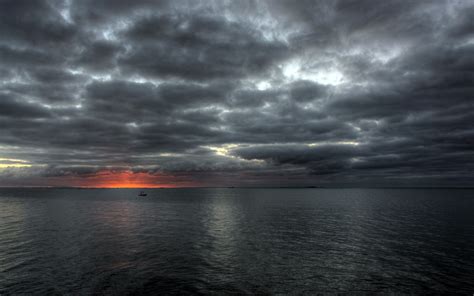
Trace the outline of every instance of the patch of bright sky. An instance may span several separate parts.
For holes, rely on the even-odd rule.
[[[58,10],[63,19],[68,23],[72,23],[73,21],[71,17],[70,11],[71,1],[69,0],[65,0],[63,3],[63,4]]]
[[[351,47],[346,51],[345,55],[350,56],[365,56],[369,57],[373,61],[379,62],[385,64],[398,57],[403,54],[404,51],[408,49],[409,44],[402,44],[401,42],[397,44],[370,44],[370,46],[366,44]]]
[[[287,61],[279,66],[283,75],[288,82],[291,82],[301,80],[307,80],[315,82],[320,84],[327,85],[331,85],[335,86],[346,82],[346,78],[344,77],[343,73],[334,66],[328,67],[312,67],[310,68],[304,65],[304,61],[298,58],[294,58]]]
[[[207,148],[215,152],[216,155],[224,156],[229,157],[235,158],[235,156],[229,154],[230,150],[231,150],[234,148],[236,148],[240,146],[237,144],[224,144],[226,145],[216,146],[205,146],[205,148]]]
[[[331,58],[327,57],[315,64],[311,62],[311,55],[304,57],[294,57],[285,61],[278,65],[278,71],[274,71],[269,73],[267,78],[260,80],[249,80],[245,82],[253,88],[262,91],[269,89],[281,84],[281,80],[285,83],[290,83],[301,80],[312,81],[323,85],[336,86],[339,91],[344,91],[344,86],[353,85],[365,86],[369,84],[369,81],[362,81],[354,80],[344,74],[344,65],[342,60],[335,57]],[[403,54],[408,45],[386,46],[375,46],[369,48],[361,46],[352,48],[343,54],[345,56],[352,56],[363,55],[375,62],[386,64]]]
[[[474,37],[467,37],[466,39],[462,40],[460,44],[456,46],[457,48],[466,46],[470,46],[474,45]]]
[[[403,50],[403,48],[399,46],[397,47],[393,46],[391,47],[376,48],[371,50],[370,49],[370,53],[373,58],[378,61],[384,64],[388,63],[389,62],[402,54]]]
[[[0,169],[11,168],[15,168],[30,167],[32,166],[28,161],[19,159],[1,158],[0,159]]]
[[[112,74],[95,74],[88,72],[85,71],[81,69],[67,69],[68,72],[74,75],[82,75],[87,76],[94,80],[97,80],[102,82],[107,81],[111,81],[113,77]]]
[[[158,156],[163,157],[180,157],[181,155],[182,154],[174,153],[162,153],[158,154]]]
[[[232,150],[236,148],[247,147],[260,147],[276,145],[286,145],[290,146],[295,145],[301,145],[309,147],[316,147],[330,145],[342,145],[357,146],[362,143],[355,141],[323,141],[325,142],[302,143],[289,143],[277,144],[279,143],[271,144],[253,144],[249,145],[233,144],[225,144],[218,146],[201,146],[213,151],[217,155],[240,160],[245,161],[260,162],[264,162],[264,160],[247,160],[231,154]]]
[[[352,128],[358,132],[362,131],[361,130],[361,128],[355,124],[353,123],[348,123],[348,125],[352,127]]]
[[[66,104],[55,104],[53,105],[40,102],[39,103],[37,99],[34,99],[26,101],[31,104],[35,104],[39,105],[43,108],[50,110],[52,109],[55,110],[59,110],[76,109],[80,109],[83,107],[81,103],[73,104],[74,105]]]
[[[360,162],[363,160],[361,158],[357,157],[352,157],[351,159],[350,157],[350,162],[354,163],[356,162]]]
[[[261,81],[256,84],[258,90],[263,91],[268,89],[271,88],[272,85],[271,84],[269,81]]]
[[[90,79],[102,82],[106,82],[114,80],[125,80],[129,82],[141,84],[149,83],[155,86],[158,86],[168,81],[174,83],[180,82],[180,80],[173,79],[169,80],[165,80],[145,77],[135,74],[131,76],[122,77],[118,71],[114,70],[109,73],[104,73],[100,74],[88,72],[80,68],[74,69],[67,69],[68,72],[74,75],[83,75],[89,77]]]
[[[126,79],[127,81],[140,84],[144,84],[149,83],[154,85],[155,86],[159,86],[159,85],[164,83],[165,82],[164,80],[147,78],[144,77],[139,75],[134,75]]]
[[[340,70],[333,66],[325,68],[321,67],[316,67],[312,68],[304,67],[304,62],[296,58],[287,61],[279,65],[280,74],[283,77],[278,77],[279,75],[275,73],[269,74],[270,78],[260,80],[256,79],[248,79],[242,81],[244,85],[251,89],[256,89],[260,91],[264,91],[270,89],[280,86],[282,81],[285,85],[296,81],[303,80],[312,81],[322,85],[337,86],[347,82],[347,79]]]
[[[14,74],[7,78],[5,78],[0,81],[0,85],[17,84],[28,84],[28,80],[27,82],[23,77],[24,76],[19,75],[15,70]]]
[[[127,127],[132,130],[137,129],[139,127],[137,123],[135,122],[130,122],[126,124]]]
[[[97,31],[99,32],[99,36],[103,37],[105,40],[110,41],[118,41],[117,34],[118,33],[127,29],[131,24],[131,22],[125,19],[121,19],[117,21],[110,24],[107,24],[106,27],[101,30]]]
[[[263,163],[265,161],[263,160],[254,159],[250,160],[244,159],[237,156],[230,154],[233,149],[241,147],[241,145],[239,144],[223,144],[225,145],[215,146],[203,146],[201,147],[206,148],[212,150],[215,154],[216,155],[234,159],[247,162],[259,163]]]
[[[360,142],[354,141],[326,141],[324,142],[316,142],[307,144],[308,147],[315,147],[329,145],[347,145],[356,146],[360,145]]]

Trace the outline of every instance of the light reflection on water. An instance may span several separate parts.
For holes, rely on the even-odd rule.
[[[34,293],[39,294],[130,294],[137,293],[196,294],[230,293],[241,294],[313,294],[317,292],[340,292],[347,291],[395,293],[472,293],[474,289],[474,190],[377,189],[184,189],[148,190],[148,198],[137,198],[137,190],[0,189],[0,294]]]

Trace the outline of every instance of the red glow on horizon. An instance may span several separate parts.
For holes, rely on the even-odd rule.
[[[77,177],[62,179],[56,179],[55,186],[70,186],[86,188],[166,188],[189,187],[193,187],[197,185],[196,183],[187,181],[180,180],[173,176],[158,174],[151,174],[142,172],[122,171],[118,172],[112,171],[101,171],[94,175],[83,177]]]
[[[118,173],[104,172],[97,175],[86,179],[86,183],[80,187],[87,187],[110,188],[146,188],[169,187],[177,187],[172,184],[162,184],[161,182],[157,184],[160,180],[159,176],[152,175],[144,173],[120,172]]]

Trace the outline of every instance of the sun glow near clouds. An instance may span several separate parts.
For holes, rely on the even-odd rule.
[[[188,186],[195,186],[196,184],[189,182],[182,182],[171,176],[156,173],[152,174],[145,172],[121,171],[112,171],[104,170],[86,178],[77,178],[71,181],[72,185],[75,186],[89,188],[170,188]]]
[[[228,158],[233,159],[244,162],[258,163],[259,164],[265,162],[264,160],[255,159],[249,160],[242,158],[232,154],[232,150],[237,149],[242,147],[242,145],[238,144],[223,144],[225,145],[217,146],[203,146],[203,148],[205,148],[209,149],[213,151],[215,155]]]
[[[230,154],[230,151],[235,148],[239,147],[239,145],[235,144],[224,144],[226,145],[218,146],[205,146],[205,148],[207,148],[213,151],[216,155],[234,158],[236,158],[236,157]]]
[[[32,167],[32,164],[25,160],[17,159],[4,158],[0,158],[0,169],[13,168],[19,168]]]

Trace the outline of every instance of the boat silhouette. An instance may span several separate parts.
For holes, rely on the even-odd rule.
[[[142,197],[146,196],[148,196],[146,195],[148,194],[143,191],[139,191],[141,192],[137,195]]]

